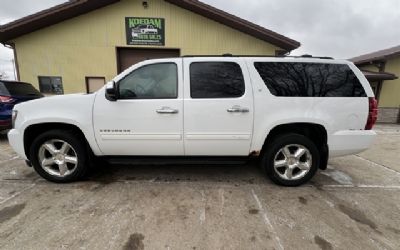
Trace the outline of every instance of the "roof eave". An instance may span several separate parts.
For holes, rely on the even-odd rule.
[[[72,0],[50,8],[22,18],[4,25],[0,26],[0,43],[7,43],[12,40],[21,36],[61,22],[81,15],[89,12],[93,10],[101,8],[120,1],[121,0]]]
[[[73,0],[25,17],[7,24],[0,27],[0,42],[5,43],[18,37],[58,23],[89,12],[96,9],[115,3],[121,0]],[[215,21],[272,44],[289,52],[301,46],[299,42],[267,29],[238,17],[196,0],[164,0],[170,3],[198,14]]]
[[[355,64],[358,65],[362,65],[370,63],[379,62],[384,62],[395,57],[400,56],[400,46],[396,46],[391,48],[378,51],[363,55],[359,56],[349,59],[351,61]]]

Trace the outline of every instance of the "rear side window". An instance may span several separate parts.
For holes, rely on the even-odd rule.
[[[278,96],[305,97],[366,97],[365,90],[354,73],[348,65],[334,64],[306,63],[269,62],[256,62],[255,67],[270,91],[273,95]]]
[[[198,62],[190,64],[190,78],[191,98],[235,98],[243,96],[245,92],[245,85],[242,70],[238,64],[231,62]]]
[[[0,84],[0,94],[2,94],[14,96],[41,96],[43,95],[30,84],[26,83],[14,82],[3,82],[1,83]]]

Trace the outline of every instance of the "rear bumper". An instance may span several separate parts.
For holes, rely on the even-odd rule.
[[[14,150],[18,155],[19,156],[25,160],[28,160],[26,155],[24,147],[23,134],[21,134],[18,130],[14,129],[13,128],[10,132],[9,130],[8,137],[9,143]]]
[[[376,132],[369,130],[347,130],[343,131],[339,131],[330,136],[328,141],[329,147],[329,153],[330,157],[335,157],[348,155],[355,154],[362,152],[368,149],[373,143],[376,137]]]

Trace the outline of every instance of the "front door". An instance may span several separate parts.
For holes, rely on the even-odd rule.
[[[253,95],[249,76],[244,62],[234,58],[217,59],[213,60],[203,58],[184,58],[185,99],[184,103],[185,109],[184,113],[185,135],[185,151],[187,156],[245,156],[249,154],[253,128]]]
[[[97,95],[94,107],[94,128],[97,142],[104,155],[125,156],[157,156],[184,155],[183,140],[183,100],[182,79],[182,59],[160,59],[139,64],[130,72],[117,81],[120,97],[116,102],[106,100],[104,88]]]

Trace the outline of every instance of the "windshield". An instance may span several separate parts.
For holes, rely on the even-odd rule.
[[[39,97],[44,96],[30,84],[26,83],[14,82],[0,82],[0,95],[21,96],[37,96]]]

